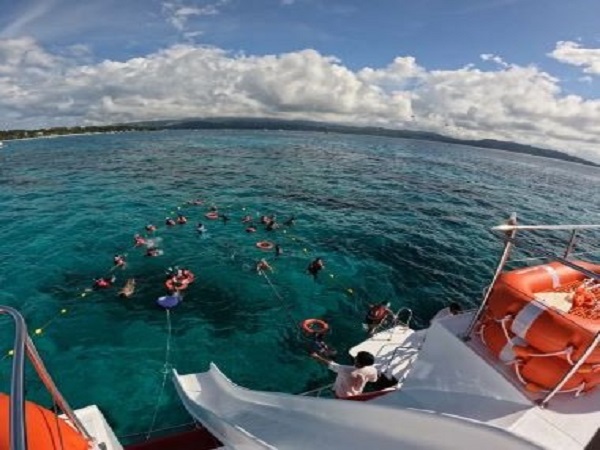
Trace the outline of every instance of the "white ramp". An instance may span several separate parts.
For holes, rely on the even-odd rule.
[[[210,430],[229,449],[283,449],[287,450],[312,448],[335,449],[421,450],[452,449],[533,449],[539,447],[509,434],[502,430],[478,423],[424,411],[394,408],[359,402],[253,391],[235,385],[212,363],[208,372],[180,376],[175,370],[174,383],[183,403],[190,414]]]

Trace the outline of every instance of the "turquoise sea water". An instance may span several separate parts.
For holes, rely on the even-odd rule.
[[[526,223],[599,223],[600,206],[596,198],[600,181],[599,169],[557,161],[497,151],[408,140],[317,133],[204,131],[162,132],[83,136],[8,142],[0,152],[1,303],[18,307],[25,315],[39,349],[60,388],[74,407],[97,403],[121,435],[146,431],[149,427],[163,376],[167,332],[165,312],[155,305],[155,299],[164,294],[164,271],[175,264],[194,270],[198,280],[186,292],[185,301],[172,312],[172,349],[169,362],[182,373],[202,371],[214,360],[234,382],[255,389],[300,392],[330,382],[329,373],[306,356],[305,343],[298,337],[297,324],[306,317],[327,319],[334,330],[328,340],[342,352],[365,336],[360,324],[368,301],[391,300],[394,308],[412,307],[417,326],[425,326],[434,313],[453,299],[473,308],[489,278],[502,243],[488,231],[515,210]],[[83,294],[93,278],[108,274],[114,253],[128,253],[128,269],[115,271],[120,287],[129,276],[138,279],[137,295],[127,300],[117,299],[115,290]],[[247,234],[239,219],[245,215],[277,214],[279,221],[296,215],[296,226],[268,233],[261,226],[256,234]],[[157,224],[164,256],[146,259],[141,249],[132,249],[132,236],[150,222]],[[158,426],[174,425],[188,420],[169,382],[158,413]],[[306,265],[317,256],[323,257],[327,266],[317,282],[305,273]],[[279,259],[254,247],[264,238],[280,244],[285,252]],[[272,286],[254,270],[257,260],[265,255],[276,270],[269,276]],[[48,405],[48,398],[30,373],[28,398]],[[165,229],[164,218],[179,211],[191,219],[187,225]],[[212,203],[231,218],[228,224],[203,218]],[[2,354],[10,348],[12,327],[7,319],[1,319]],[[3,390],[7,392],[10,357],[0,362]],[[208,234],[200,239],[194,229],[199,220],[208,226]],[[186,206],[185,201],[199,197],[207,200],[206,206]],[[577,250],[596,250],[596,241],[586,239]]]

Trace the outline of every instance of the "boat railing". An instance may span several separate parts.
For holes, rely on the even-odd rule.
[[[10,315],[15,324],[15,336],[12,354],[13,358],[10,391],[9,414],[10,450],[27,450],[25,411],[25,378],[24,369],[25,355],[29,360],[37,374],[50,394],[54,403],[61,409],[75,428],[89,441],[94,440],[77,417],[60,392],[53,381],[27,332],[27,325],[22,315],[15,309],[8,306],[0,305],[0,314]]]
[[[391,316],[387,316],[380,324],[373,328],[372,334],[374,334],[387,331],[394,328],[398,326],[402,326],[409,329],[413,316],[413,310],[407,307],[402,307],[397,310],[397,312]],[[407,316],[405,320],[400,319],[400,313],[407,313]],[[390,317],[391,317],[391,320],[385,320]]]
[[[307,391],[303,392],[298,395],[303,396],[321,397],[324,392],[326,392],[330,395],[327,396],[332,396],[333,383],[323,386]]]

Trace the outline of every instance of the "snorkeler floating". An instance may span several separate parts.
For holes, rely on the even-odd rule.
[[[171,292],[179,292],[187,289],[189,285],[195,281],[195,276],[190,270],[186,269],[178,269],[168,273],[167,278],[165,282],[165,287]]]
[[[146,239],[141,236],[142,235],[136,234],[134,236],[134,246],[137,247],[141,246],[146,245]]]
[[[323,259],[319,257],[312,261],[307,268],[307,272],[312,275],[315,280],[317,279],[319,273],[325,266]]]
[[[178,225],[179,224],[182,225],[187,223],[187,218],[183,215],[178,215],[178,217],[176,221]]]
[[[171,217],[167,217],[165,220],[165,225],[169,226],[169,227],[177,225],[176,224],[176,222]]]
[[[115,281],[116,281],[116,276],[111,276],[113,277],[105,277],[94,279],[93,289],[106,289],[112,287]]]
[[[274,270],[273,269],[264,258],[260,260],[259,260],[257,264],[256,265],[256,270],[259,275],[261,275],[267,270],[272,272]]]
[[[124,256],[122,255],[115,255],[113,258],[114,267],[116,267],[125,268],[126,264],[126,261]]]

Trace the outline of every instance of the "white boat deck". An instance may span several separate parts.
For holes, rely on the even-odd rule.
[[[123,450],[123,448],[116,437],[112,429],[99,409],[96,405],[91,405],[74,411],[76,415],[91,436],[95,437],[95,446],[91,448],[94,450]],[[65,415],[60,415],[61,418],[66,419]]]
[[[426,330],[415,331],[405,326],[399,326],[377,333],[368,339],[350,349],[349,352],[353,357],[360,351],[366,351],[375,356],[375,366],[380,374],[384,374],[389,378],[394,377],[398,382],[397,388],[401,387],[403,381],[408,374],[413,363],[416,359],[419,351],[426,335]]]
[[[571,394],[560,394],[553,399],[546,409],[539,408],[534,402],[537,397],[524,390],[511,368],[491,357],[476,337],[466,345],[460,337],[471,318],[472,314],[464,314],[459,316],[444,318],[434,324],[428,331],[428,335],[420,354],[400,392],[375,399],[371,402],[393,407],[410,407],[454,415],[486,423],[509,431],[548,449],[565,450],[582,450],[598,430],[600,423],[600,389],[576,398]]]

